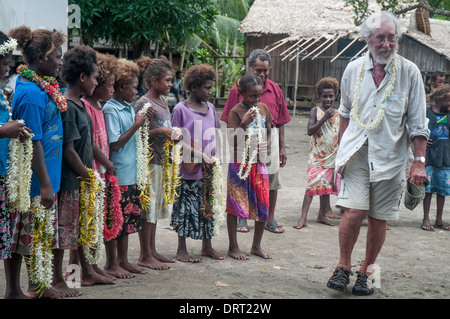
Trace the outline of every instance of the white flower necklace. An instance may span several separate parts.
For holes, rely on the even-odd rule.
[[[8,40],[1,45],[0,46],[0,55],[4,55],[3,56],[9,53],[9,52],[13,52],[16,48],[18,44],[16,39],[10,37]]]
[[[31,165],[33,154],[33,147],[31,139],[32,135],[23,143],[17,138],[11,138],[9,144],[8,174],[7,172],[8,178],[6,184],[8,189],[10,210],[16,210],[20,212],[27,212],[31,205],[30,195],[32,170]],[[2,90],[0,90],[2,96],[4,100],[3,104],[5,105],[9,115],[8,121],[12,121],[12,115],[11,108]]]
[[[360,69],[357,83],[355,89],[354,96],[354,100],[352,106],[352,118],[355,123],[362,129],[369,131],[375,130],[384,118],[386,108],[384,104],[381,105],[379,109],[376,117],[374,121],[369,124],[363,124],[360,120],[358,116],[358,106],[360,97],[359,94],[364,76],[364,72],[365,62],[366,57],[363,57],[363,62]],[[397,61],[398,57],[397,54],[394,54],[391,63],[389,71],[390,77],[388,84],[387,84],[385,97],[383,103],[391,96],[393,89],[396,83],[397,71]]]
[[[105,183],[98,172],[88,168],[89,178],[83,179],[81,181],[80,194],[80,213],[79,220],[80,232],[79,241],[81,244],[87,261],[91,264],[97,264],[101,258],[104,250],[103,231],[103,216],[105,201]]]
[[[263,141],[262,132],[262,119],[258,106],[254,106],[249,109],[256,111],[256,117],[254,121],[249,125],[248,130],[248,137],[245,142],[245,147],[242,154],[243,158],[240,166],[238,174],[239,178],[243,180],[248,178],[251,168],[252,164],[256,162],[256,158],[258,154],[258,146],[254,149],[247,163],[247,159],[249,155],[249,151],[251,143],[252,136],[256,135],[258,144]]]
[[[32,202],[33,218],[33,226],[31,234],[31,255],[25,259],[27,264],[28,264],[30,281],[37,286],[37,291],[42,293],[51,286],[53,278],[52,262],[53,256],[51,244],[53,237],[53,210],[44,208],[40,203],[41,197],[38,196],[33,198]]]
[[[220,161],[218,158],[213,156],[211,159],[212,166],[212,197],[213,199],[212,204],[212,208],[214,219],[214,225],[213,234],[218,236],[219,232],[219,227],[225,219],[226,193],[223,188],[223,173]]]
[[[153,156],[152,150],[149,144],[149,135],[150,121],[146,118],[142,127],[138,129],[136,137],[137,159],[137,186],[141,193],[142,205],[143,209],[147,210],[149,208],[150,196],[148,188],[150,182],[149,178],[150,172],[149,164]],[[138,113],[139,114],[146,114],[149,108],[153,106],[148,101]]]

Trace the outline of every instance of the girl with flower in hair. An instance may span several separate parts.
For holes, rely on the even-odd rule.
[[[55,78],[62,63],[61,59],[62,53],[61,46],[64,42],[64,35],[60,32],[40,29],[32,31],[27,26],[22,26],[10,31],[10,36],[16,39],[26,64],[20,66],[17,70],[18,74],[12,108],[13,119],[20,119],[33,131],[32,144],[32,171],[30,198],[33,203],[30,211],[12,213],[11,220],[13,229],[12,248],[15,255],[10,259],[11,263],[7,267],[12,279],[7,288],[7,294],[17,295],[20,290],[19,283],[21,256],[26,256],[29,281],[27,296],[32,297],[38,297],[41,292],[44,297],[53,298],[59,298],[65,296],[68,291],[61,291],[55,286],[51,286],[52,276],[52,247],[57,247],[57,236],[50,242],[53,234],[49,234],[51,227],[51,220],[55,221],[57,214],[57,194],[60,188],[62,151],[62,129],[61,112],[66,112],[67,106],[65,98],[61,93],[59,86]],[[31,230],[38,229],[34,216],[40,216],[44,212],[46,222],[47,236],[35,236]],[[53,253],[53,261],[57,262],[61,255]],[[35,245],[37,241],[41,245]]]
[[[172,69],[171,65],[167,60],[161,59],[151,59],[148,57],[141,57],[140,62],[144,69],[143,82],[148,91],[136,102],[135,111],[139,112],[145,107],[149,107],[154,110],[154,115],[148,129],[147,133],[149,144],[151,148],[151,158],[148,165],[149,175],[148,195],[151,199],[148,207],[142,210],[143,228],[139,234],[140,248],[139,265],[153,269],[162,270],[166,270],[170,268],[166,263],[173,263],[174,260],[160,254],[156,251],[155,243],[157,223],[158,219],[168,218],[170,205],[166,200],[164,189],[165,180],[163,163],[165,159],[164,147],[166,140],[171,140],[174,132],[172,127],[170,111],[166,97],[169,93],[172,86]]]
[[[269,259],[273,257],[261,248],[261,241],[269,211],[269,185],[268,174],[264,156],[268,152],[270,137],[272,116],[267,106],[259,102],[262,92],[262,87],[259,77],[251,74],[247,74],[240,78],[237,85],[243,100],[230,111],[228,123],[228,127],[235,130],[229,130],[227,138],[230,144],[231,155],[233,159],[228,168],[227,195],[226,207],[229,242],[228,254],[232,257],[239,260],[247,260],[248,256],[240,250],[237,240],[237,218],[255,220],[255,231],[251,250],[251,254],[259,256],[265,259]],[[263,136],[267,131],[266,142]]]
[[[223,196],[223,194],[213,194],[212,179],[212,172],[213,168],[212,157],[216,155],[216,129],[221,129],[214,105],[208,102],[211,95],[211,90],[215,76],[214,70],[208,65],[196,65],[187,70],[185,77],[185,87],[190,93],[188,99],[177,104],[173,110],[172,125],[181,128],[184,133],[188,133],[183,139],[184,149],[191,152],[184,154],[184,160],[181,167],[182,182],[179,191],[180,195],[173,207],[171,225],[178,234],[178,242],[177,257],[179,261],[192,262],[186,247],[186,238],[202,239],[202,256],[208,256],[215,259],[221,260],[225,257],[213,249],[211,242],[214,233],[215,215],[212,204],[213,196]]]
[[[12,121],[11,116],[11,106],[2,88],[0,86],[0,259],[5,261],[5,271],[7,284],[9,286],[11,278],[8,266],[12,266],[7,260],[11,258],[11,240],[10,213],[9,196],[7,184],[9,167],[8,166],[10,149],[9,145],[12,138],[18,138],[22,140],[29,137],[31,130],[27,128],[23,122],[17,121]],[[7,36],[7,35],[0,31],[0,79],[4,77],[10,70],[9,66],[11,59],[12,53],[17,46],[16,40]],[[14,297],[9,290],[5,297],[11,298]]]
[[[134,277],[136,273],[143,274],[147,272],[143,269],[130,263],[127,256],[128,250],[128,235],[141,231],[141,193],[136,184],[137,168],[137,158],[136,133],[144,124],[146,119],[151,120],[154,111],[150,109],[145,113],[135,113],[134,108],[130,105],[134,100],[137,94],[139,69],[135,62],[124,59],[119,59],[115,71],[114,95],[104,105],[103,110],[110,151],[110,159],[114,165],[116,175],[120,188],[120,202],[123,215],[123,221],[119,235],[115,238],[106,242],[106,261],[104,269],[107,273],[117,278],[129,278]]]

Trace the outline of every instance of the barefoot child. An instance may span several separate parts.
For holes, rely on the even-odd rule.
[[[237,240],[237,218],[255,220],[255,232],[250,253],[266,259],[273,257],[261,248],[261,241],[269,211],[269,187],[268,172],[263,160],[260,156],[267,152],[269,144],[261,141],[259,134],[267,133],[267,141],[271,141],[271,125],[272,115],[265,104],[259,103],[262,92],[262,87],[259,77],[249,74],[242,77],[238,82],[239,93],[242,97],[242,101],[231,109],[227,128],[235,129],[228,133],[228,138],[233,159],[228,168],[227,195],[226,209],[227,215],[227,224],[229,239],[229,247],[228,254],[235,259],[242,260],[248,259],[245,253],[240,250]],[[254,160],[256,146],[258,151],[258,157]],[[256,136],[258,145],[254,145]],[[258,113],[253,107],[257,107],[260,117]],[[252,142],[254,147],[249,147]],[[250,166],[249,162],[254,158]],[[242,155],[245,149],[245,156]]]
[[[321,100],[321,105],[313,108],[310,113],[310,117],[308,123],[308,135],[311,136],[310,147],[310,151],[307,170],[308,176],[308,182],[303,201],[302,212],[301,216],[295,228],[299,229],[307,226],[307,216],[310,205],[314,196],[319,195],[320,199],[320,207],[317,222],[332,226],[335,226],[326,217],[339,218],[331,211],[330,200],[330,194],[337,194],[337,190],[334,171],[336,153],[338,146],[339,118],[338,114],[332,107],[338,93],[339,85],[337,80],[333,78],[324,78],[316,84],[316,91],[317,95]]]
[[[29,129],[25,127],[25,124],[18,121],[12,121],[11,116],[11,106],[4,92],[0,86],[0,260],[4,260],[7,287],[10,286],[11,278],[7,267],[9,264],[6,260],[11,259],[11,239],[10,214],[9,198],[7,182],[8,176],[9,157],[10,149],[9,144],[11,138],[19,138],[22,142],[22,138],[30,136],[26,133],[32,133]],[[0,31],[0,79],[2,79],[9,70],[9,64],[11,59],[12,53],[17,46],[14,39],[6,37],[8,36]],[[4,295],[7,298],[14,297],[8,293]]]
[[[208,256],[215,259],[224,259],[224,257],[212,248],[211,242],[215,221],[209,199],[212,195],[212,169],[211,158],[216,152],[216,141],[215,130],[220,128],[214,105],[208,102],[211,95],[211,90],[215,76],[214,70],[209,65],[197,65],[190,68],[185,74],[185,87],[190,93],[188,99],[177,104],[173,109],[172,124],[176,127],[182,128],[184,149],[191,152],[183,157],[189,159],[181,165],[182,183],[179,190],[179,197],[174,204],[171,221],[171,225],[178,234],[178,242],[177,257],[179,261],[192,262],[186,247],[186,238],[202,239],[202,256]]]
[[[427,148],[425,161],[426,167],[427,177],[431,183],[425,189],[425,197],[423,201],[423,210],[424,214],[422,226],[423,230],[434,230],[434,228],[439,228],[445,230],[450,230],[450,226],[443,221],[443,212],[445,201],[445,196],[450,196],[450,145],[449,128],[450,106],[450,84],[445,84],[435,89],[432,95],[433,105],[427,108],[427,118],[429,119],[430,139],[431,144]],[[436,193],[436,200],[437,206],[435,225],[431,226],[429,215],[432,193]]]
[[[93,152],[92,121],[80,97],[84,95],[91,95],[97,84],[97,66],[96,53],[92,48],[85,46],[79,46],[65,53],[61,70],[61,75],[67,86],[65,93],[68,106],[68,110],[62,114],[63,128],[63,153],[61,187],[58,197],[58,231],[60,235],[58,253],[62,260],[65,250],[70,250],[73,259],[75,253],[81,264],[82,281],[90,281],[93,275],[92,267],[88,263],[85,257],[86,252],[79,243],[80,229],[79,221],[81,212],[80,199],[80,178],[90,179],[88,168],[92,168]],[[62,264],[54,266],[58,285],[62,286],[66,284],[62,272]]]
[[[155,244],[157,220],[165,218],[169,215],[169,206],[165,201],[163,172],[162,168],[164,154],[163,150],[163,146],[166,139],[171,139],[173,131],[170,112],[166,98],[172,85],[172,72],[170,63],[162,59],[148,59],[140,59],[147,62],[145,69],[143,81],[147,91],[136,103],[135,110],[137,112],[142,109],[145,104],[150,103],[154,111],[154,115],[151,122],[148,133],[150,146],[152,149],[152,158],[149,165],[150,176],[149,195],[151,200],[148,209],[142,211],[143,228],[139,234],[140,246],[140,253],[138,265],[152,269],[162,270],[166,270],[170,268],[166,263],[172,263],[175,261],[156,252]]]
[[[57,194],[60,188],[63,135],[61,112],[66,112],[67,106],[65,99],[60,90],[55,78],[61,65],[62,45],[64,41],[64,35],[59,32],[40,29],[32,31],[27,26],[22,26],[10,31],[10,36],[17,39],[19,49],[21,50],[26,63],[17,70],[19,74],[16,84],[12,107],[13,119],[22,119],[33,132],[33,150],[31,187],[30,196],[33,201],[39,199],[42,206],[50,212],[55,220],[57,216]],[[20,291],[19,283],[22,255],[28,258],[31,254],[31,231],[33,227],[33,215],[35,211],[31,210],[25,213],[11,212],[12,246],[13,256],[8,261],[5,272],[13,278],[8,287],[6,295],[17,298],[23,296]],[[42,297],[51,298],[61,298],[73,292],[61,289],[53,284],[52,287],[45,290]],[[29,279],[28,290],[26,295],[33,298],[38,297],[37,286]],[[57,247],[57,236],[52,243],[52,248]],[[53,260],[56,266],[59,256],[55,254]],[[29,274],[31,269],[27,263]],[[42,81],[45,77],[46,81]]]
[[[125,59],[119,59],[115,74],[114,94],[112,98],[106,102],[103,108],[110,150],[110,160],[114,163],[115,173],[119,183],[121,192],[121,206],[123,214],[123,224],[120,233],[117,238],[106,242],[106,262],[103,270],[117,278],[129,278],[134,277],[136,273],[141,274],[147,273],[144,269],[132,264],[128,260],[128,235],[139,232],[141,228],[141,211],[140,192],[137,188],[136,181],[137,167],[136,144],[136,131],[144,124],[146,116],[151,118],[153,114],[151,109],[147,114],[136,114],[133,108],[129,103],[133,102],[137,93],[139,70],[138,66],[133,62]]]
[[[110,185],[106,176],[107,173],[109,178],[116,178],[114,175],[114,165],[109,159],[109,144],[106,129],[105,121],[100,101],[108,101],[114,92],[114,86],[115,78],[114,73],[117,62],[117,58],[108,54],[101,54],[97,52],[97,71],[98,69],[97,85],[92,95],[86,95],[81,99],[85,105],[88,113],[92,119],[93,125],[93,153],[94,157],[92,166],[93,170],[98,172],[105,182],[108,193]],[[89,280],[82,278],[82,285],[90,285],[98,283],[103,284],[114,283],[115,278],[107,273],[96,265],[92,265],[92,271]],[[109,215],[105,216],[107,223],[113,217]],[[110,240],[107,238],[104,236],[104,240]]]

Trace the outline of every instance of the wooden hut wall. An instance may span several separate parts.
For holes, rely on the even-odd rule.
[[[399,43],[399,54],[416,64],[423,74],[428,74],[437,71],[441,71],[450,74],[450,61],[443,55],[439,54],[435,51],[412,38],[405,35]]]

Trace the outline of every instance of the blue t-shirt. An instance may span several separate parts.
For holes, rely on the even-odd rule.
[[[135,112],[132,106],[124,101],[125,105],[113,99],[111,99],[105,103],[103,110],[108,138],[110,144],[118,141],[121,135],[130,129],[130,127],[134,124]],[[120,186],[133,185],[136,183],[137,166],[136,151],[136,134],[134,134],[126,144],[116,152],[110,150],[110,159],[113,163],[115,167],[115,174],[118,180]]]
[[[9,145],[10,139],[8,138],[1,138],[0,141],[0,175],[6,175],[7,173],[8,164],[7,162],[9,158]],[[4,125],[9,119],[9,112],[7,106],[7,102],[4,100],[2,95],[0,93],[0,125]]]
[[[42,145],[45,158],[45,162],[54,194],[58,192],[60,188],[63,139],[63,131],[61,115],[56,105],[50,97],[33,82],[22,82],[20,76],[17,80],[15,92],[13,99],[13,119],[23,119],[27,127],[31,129],[34,135],[33,140],[40,140]],[[41,186],[36,174],[33,170],[30,196],[35,197],[40,195],[40,190]]]

